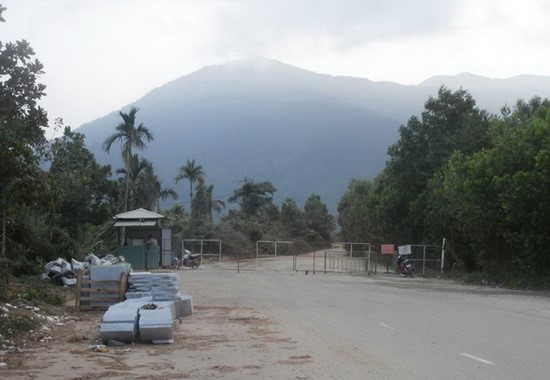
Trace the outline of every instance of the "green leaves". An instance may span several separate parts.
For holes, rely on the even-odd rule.
[[[547,101],[541,102],[534,99],[528,104],[520,101],[512,114],[493,121],[491,128],[493,147],[468,155],[455,153],[436,181],[432,181],[430,205],[432,215],[445,206],[446,230],[440,231],[465,244],[460,249],[460,257],[463,261],[468,256],[471,268],[489,271],[505,271],[521,276],[528,273],[545,274],[550,268],[550,259],[548,229],[550,222],[550,180],[548,175],[550,167],[550,106]]]
[[[272,203],[273,195],[276,191],[276,188],[268,181],[260,182],[255,184],[250,181],[246,181],[240,189],[235,190],[233,195],[227,200],[231,203],[239,203],[242,213],[248,216],[256,216],[263,209],[264,209]]]

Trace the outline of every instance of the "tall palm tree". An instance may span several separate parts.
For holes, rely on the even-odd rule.
[[[119,112],[119,114],[123,120],[115,128],[116,132],[105,139],[105,140],[102,146],[103,150],[109,153],[112,145],[116,140],[121,146],[121,153],[126,172],[128,173],[131,171],[130,164],[133,154],[133,149],[143,150],[146,146],[145,141],[149,142],[154,138],[153,134],[141,123],[136,127],[135,125],[136,113],[140,110],[133,106],[128,113]],[[125,191],[124,211],[128,211],[130,184],[128,175],[127,177]]]
[[[186,164],[181,166],[178,174],[174,179],[176,184],[183,179],[188,179],[190,186],[190,201],[192,204],[193,198],[193,188],[194,184],[204,182],[205,175],[203,169],[201,165],[197,165],[195,159],[187,160]]]

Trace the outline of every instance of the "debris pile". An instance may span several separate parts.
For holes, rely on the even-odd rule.
[[[72,258],[70,263],[62,258],[59,258],[53,261],[48,262],[45,266],[45,271],[42,275],[42,280],[51,280],[52,282],[70,286],[74,286],[76,283],[78,274],[81,270],[88,269],[94,266],[99,266],[116,265],[125,263],[125,259],[122,255],[117,257],[111,254],[106,255],[101,259],[91,252],[85,258],[85,262],[80,262]]]

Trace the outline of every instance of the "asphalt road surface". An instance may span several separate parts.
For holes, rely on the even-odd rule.
[[[509,291],[498,289],[458,285],[452,282],[434,279],[400,278],[394,275],[361,276],[283,271],[245,271],[223,270],[221,264],[210,264],[195,270],[187,269],[180,272],[183,293],[192,294],[195,307],[236,306],[249,308],[277,323],[277,329],[297,343],[305,359],[293,378],[299,379],[366,379],[544,379],[550,377],[550,297],[545,294]],[[275,367],[262,375],[268,378],[282,378]],[[252,352],[242,352],[243,356],[257,354]]]

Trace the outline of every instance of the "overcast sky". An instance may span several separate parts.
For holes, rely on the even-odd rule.
[[[523,74],[550,75],[550,0],[335,0],[195,1],[173,0],[0,0],[7,10],[4,14],[7,23],[0,23],[0,42],[28,39],[47,71],[40,81],[47,85],[47,96],[42,103],[52,121],[58,116],[74,128],[135,101],[154,88],[206,66],[253,56],[267,57],[319,73],[362,77],[377,81],[391,81],[403,84],[417,84],[430,76],[468,72],[495,78],[505,78]]]

